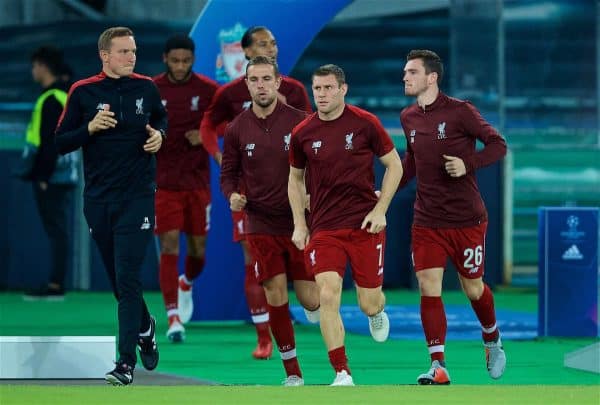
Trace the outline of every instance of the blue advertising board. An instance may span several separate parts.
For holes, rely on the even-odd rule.
[[[538,236],[539,240],[538,299],[538,336],[598,337],[598,208],[587,207],[541,207],[538,212],[539,223]]]

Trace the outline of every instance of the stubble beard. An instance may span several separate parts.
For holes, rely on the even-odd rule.
[[[269,107],[275,102],[276,98],[277,97],[273,97],[264,101],[261,101],[259,98],[252,101],[255,103],[260,107],[263,108],[267,108]]]

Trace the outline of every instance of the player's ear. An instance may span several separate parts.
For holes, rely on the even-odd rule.
[[[431,72],[428,76],[428,83],[429,85],[433,85],[433,84],[437,83],[438,77],[438,73],[436,72]]]
[[[107,63],[108,61],[108,51],[104,50],[99,50],[99,56],[101,60],[103,63]]]

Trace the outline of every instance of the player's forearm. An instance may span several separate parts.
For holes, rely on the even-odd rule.
[[[305,215],[306,197],[305,187],[302,178],[298,179],[296,175],[290,174],[288,185],[288,196],[293,216],[294,226],[297,227],[307,227]]]
[[[160,100],[160,98],[157,98],[157,101],[152,112],[152,114],[149,121],[149,125],[153,128],[161,132],[166,137],[167,132],[168,128],[168,117],[167,113]]]
[[[229,200],[229,198],[234,192],[238,192],[239,188],[239,175],[231,170],[227,169],[231,166],[223,166],[221,171],[220,180],[220,184],[221,190],[226,199]]]
[[[416,173],[416,168],[413,156],[407,153],[401,161],[402,171],[402,176],[398,188],[399,189],[405,186],[411,179],[415,177]]]
[[[403,168],[400,160],[396,154],[396,158],[391,161],[387,166],[383,177],[380,197],[374,209],[384,214],[386,213],[393,197],[398,188],[403,175]]]
[[[217,128],[213,124],[208,118],[204,118],[200,126],[200,133],[202,144],[205,149],[211,156],[216,157],[216,155],[221,153],[218,144],[218,135]]]
[[[467,133],[479,139],[485,146],[482,150],[478,151],[470,156],[462,157],[467,173],[492,164],[501,159],[505,156],[507,148],[505,140],[491,124],[484,119],[476,108],[469,103],[465,103],[462,111],[460,117]]]
[[[166,138],[168,131],[168,124],[167,119],[166,117],[162,118],[162,117],[151,121],[149,125],[156,130],[157,130],[162,133],[161,134],[162,137],[164,133],[164,135],[165,139]]]
[[[236,148],[232,143],[235,137],[235,134],[231,134],[227,139],[224,145],[224,152],[221,169],[220,178],[220,185],[223,193],[228,201],[232,193],[239,191],[239,185],[241,180],[240,176],[241,170],[241,163],[239,157],[236,153]]]
[[[58,152],[63,155],[69,153],[78,149],[83,146],[89,141],[90,135],[86,124],[79,128],[69,131],[63,132],[57,131],[55,138],[55,142]]]
[[[484,148],[468,158],[464,159],[465,166],[467,173],[477,169],[488,166],[502,159],[506,155],[507,149],[506,141],[499,135],[497,135],[490,138],[488,143],[484,146]]]
[[[233,181],[229,180],[224,181],[222,177],[221,179],[221,190],[223,194],[227,201],[229,201],[231,195],[238,192],[238,182]]]

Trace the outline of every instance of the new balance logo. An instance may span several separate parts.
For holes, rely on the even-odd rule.
[[[142,230],[147,230],[151,228],[151,223],[150,225],[149,219],[148,217],[144,217],[144,220],[140,228]]]
[[[570,248],[569,248],[563,253],[562,258],[564,260],[582,260],[584,257],[581,253],[578,248],[574,243]]]
[[[199,106],[198,108],[199,100],[200,96],[193,96],[191,99],[191,103],[190,110],[193,111],[198,111]]]
[[[259,276],[259,273],[258,262],[255,262],[254,268],[255,276],[258,280]]]
[[[322,144],[322,141],[314,141],[312,144],[312,149],[314,150],[315,156],[318,152],[319,148],[321,148]]]
[[[316,264],[316,251],[313,249],[309,254],[309,258],[312,266],[315,266]]]
[[[284,150],[287,151],[289,150],[291,137],[291,133],[286,134],[288,135],[284,135],[283,140],[284,138]]]
[[[98,103],[96,110],[102,111],[103,110],[108,110],[110,109],[110,105],[106,103]]]
[[[249,109],[251,105],[251,101],[245,101],[242,105],[242,109],[245,110]]]
[[[377,276],[378,276],[382,275],[384,270],[383,267],[381,267],[378,269]]]
[[[469,269],[468,273],[470,274],[474,274],[478,272],[479,271],[479,267],[477,265],[476,267],[472,267],[474,268]]]

